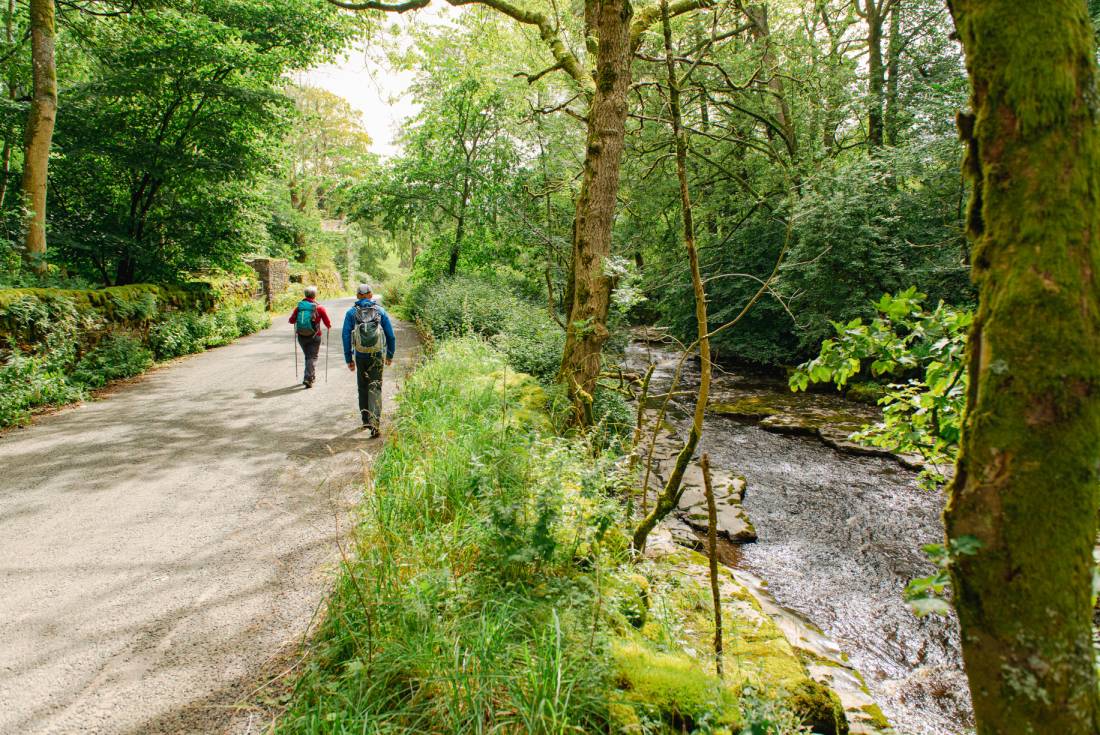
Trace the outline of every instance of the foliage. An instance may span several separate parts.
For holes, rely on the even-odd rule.
[[[51,166],[51,259],[105,284],[126,284],[142,278],[175,279],[181,271],[233,265],[241,253],[265,249],[269,236],[265,229],[267,203],[257,181],[274,171],[281,154],[281,138],[293,120],[290,102],[282,90],[286,73],[326,59],[355,37],[359,22],[320,0],[272,2],[205,0],[196,3],[157,5],[104,18],[79,14],[71,20],[73,35],[62,35],[63,50],[81,62],[61,72],[65,91],[55,134],[56,159]]]
[[[113,334],[105,338],[93,349],[81,357],[70,379],[91,388],[99,388],[114,380],[136,376],[153,365],[153,353],[136,337],[123,334]]]
[[[921,480],[929,488],[943,484],[945,467],[953,463],[957,452],[967,385],[965,358],[966,335],[973,318],[971,313],[955,309],[940,302],[932,312],[923,306],[926,296],[912,287],[894,296],[886,294],[874,305],[879,315],[866,325],[859,317],[847,323],[833,323],[836,337],[823,341],[819,356],[799,366],[790,379],[791,390],[806,390],[811,383],[832,382],[842,389],[851,378],[866,369],[873,377],[891,376],[905,380],[888,384],[879,404],[883,407],[883,421],[854,435],[855,439],[896,452],[920,454],[928,463]]]
[[[100,388],[112,381],[140,374],[151,366],[154,358],[165,359],[219,345],[266,327],[271,321],[261,304],[251,301],[228,303],[209,314],[196,310],[211,299],[210,288],[185,289],[137,285],[99,290],[28,289],[0,291],[0,324],[9,346],[0,355],[0,427],[27,422],[35,409],[81,401],[90,389]],[[190,307],[183,311],[172,304]]]
[[[550,319],[545,309],[518,297],[497,282],[477,277],[460,275],[455,277],[423,282],[409,294],[407,312],[410,318],[419,320],[429,327],[435,337],[440,338],[458,335],[475,334],[488,338],[506,354],[513,369],[533,375],[546,384],[552,381],[559,368],[564,337],[562,329]]]
[[[916,614],[920,616],[931,614],[945,615],[951,610],[947,595],[950,584],[950,565],[963,556],[974,556],[982,546],[976,537],[967,535],[950,541],[949,545],[937,544],[928,544],[921,548],[938,570],[933,575],[912,579],[905,588],[905,597]]]
[[[592,573],[581,571],[597,559],[599,542],[616,510],[604,500],[608,478],[603,465],[593,468],[583,451],[560,442],[547,432],[540,389],[530,379],[503,372],[504,358],[480,340],[450,340],[407,381],[402,393],[394,436],[375,465],[375,487],[366,494],[352,561],[348,560],[307,666],[277,732],[404,732],[426,728],[451,733],[488,729],[543,733],[606,729],[608,680],[604,634],[592,629],[596,599]]]
[[[222,308],[210,313],[182,312],[172,312],[156,322],[149,330],[148,343],[159,361],[198,352],[208,348],[227,344],[240,336],[257,331],[269,325],[271,320],[260,305],[252,303],[237,307]]]
[[[0,428],[24,423],[30,418],[32,409],[48,405],[62,405],[82,399],[85,393],[80,387],[69,382],[64,371],[64,353],[31,354],[17,348],[12,350],[5,361],[0,364]]]
[[[965,304],[973,298],[965,261],[968,247],[961,227],[958,148],[953,144],[915,144],[868,159],[858,159],[817,175],[807,185],[792,214],[794,222],[791,248],[782,271],[780,290],[796,317],[795,331],[801,351],[812,350],[831,334],[830,322],[872,316],[866,307],[883,293],[899,291],[916,282],[935,301],[942,300],[950,304]]]

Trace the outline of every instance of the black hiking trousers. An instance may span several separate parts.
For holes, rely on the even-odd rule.
[[[316,365],[322,341],[322,335],[319,329],[317,334],[311,337],[307,337],[302,335],[297,335],[298,342],[305,356],[304,360],[305,364],[303,382],[305,384],[311,384],[315,381],[316,375]]]
[[[358,393],[358,399],[363,425],[375,430],[380,427],[382,382],[384,367],[384,353],[380,351],[376,353],[355,353],[355,358]]]

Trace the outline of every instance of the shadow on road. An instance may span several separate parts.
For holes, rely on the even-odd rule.
[[[255,399],[263,399],[277,397],[290,394],[304,389],[301,383],[296,384],[282,388],[265,391],[257,389],[253,391]]]

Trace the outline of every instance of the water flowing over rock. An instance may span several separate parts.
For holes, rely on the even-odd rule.
[[[709,453],[712,466],[748,480],[741,507],[750,516],[759,540],[735,548],[734,568],[768,582],[766,589],[780,608],[794,612],[843,650],[842,659],[863,678],[873,699],[900,734],[911,735],[959,735],[972,727],[968,693],[962,667],[955,617],[915,617],[903,599],[907,581],[933,572],[920,546],[942,540],[942,495],[917,488],[915,473],[900,460],[874,448],[847,445],[849,433],[875,414],[876,408],[845,401],[836,395],[792,394],[781,378],[718,371],[699,451]],[[639,374],[655,363],[650,395],[667,393],[681,356],[655,344],[635,343],[628,347],[626,369]],[[670,400],[665,421],[672,432],[685,432],[690,412],[690,393],[698,383],[698,372],[688,359],[676,390],[687,394]],[[668,537],[699,545],[700,535],[683,520],[682,508],[676,519],[667,521]],[[754,394],[760,398],[755,406],[739,405],[734,418],[714,409]],[[798,416],[804,404],[811,421],[795,422],[770,416]],[[868,705],[866,719],[876,720],[877,711]]]
[[[723,470],[712,470],[712,482],[717,510],[717,527],[719,536],[733,543],[748,543],[757,540],[756,530],[742,504],[745,496],[747,484],[744,478],[733,476]],[[681,484],[682,495],[674,516],[678,522],[674,528],[679,537],[685,540],[692,530],[704,534],[708,528],[708,514],[702,469],[694,458],[684,473]],[[659,492],[665,485],[674,468],[682,442],[671,427],[660,427],[653,448],[652,472],[650,476],[650,492]],[[647,454],[648,446],[643,444],[639,452]],[[655,419],[647,414],[650,426]]]

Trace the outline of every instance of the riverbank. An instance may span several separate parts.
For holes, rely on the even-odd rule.
[[[917,488],[916,474],[892,457],[856,454],[827,445],[818,433],[763,425],[772,412],[742,412],[737,417],[708,412],[700,451],[708,451],[713,465],[747,481],[742,506],[759,540],[739,546],[731,564],[764,581],[780,607],[793,612],[832,639],[866,683],[873,698],[900,732],[924,735],[957,735],[969,727],[970,709],[954,618],[916,618],[902,599],[907,580],[930,573],[931,567],[920,551],[922,545],[941,540],[942,496]],[[746,395],[764,405],[783,405],[786,415],[798,414],[804,405],[808,423],[827,415],[871,416],[870,407],[819,394],[793,394],[780,382],[722,370],[715,377],[713,394],[728,404]],[[666,392],[679,365],[679,354],[655,344],[636,342],[628,347],[626,369],[641,374],[654,365],[651,394]],[[691,395],[673,398],[668,417],[672,426],[683,429]],[[680,387],[689,393],[698,383],[698,372],[689,361],[682,371]]]
[[[558,435],[552,398],[530,377],[511,371],[502,354],[480,339],[451,339],[407,381],[391,436],[366,487],[354,543],[342,565],[342,573],[277,733],[404,732],[430,727],[433,732],[509,731],[524,732],[733,732],[763,722],[812,725],[819,734],[848,732],[838,699],[810,677],[806,666],[775,624],[731,573],[722,574],[726,678],[716,676],[710,642],[714,635],[706,560],[655,535],[644,560],[632,559],[628,546],[634,486],[621,453],[598,448],[607,442]]]

